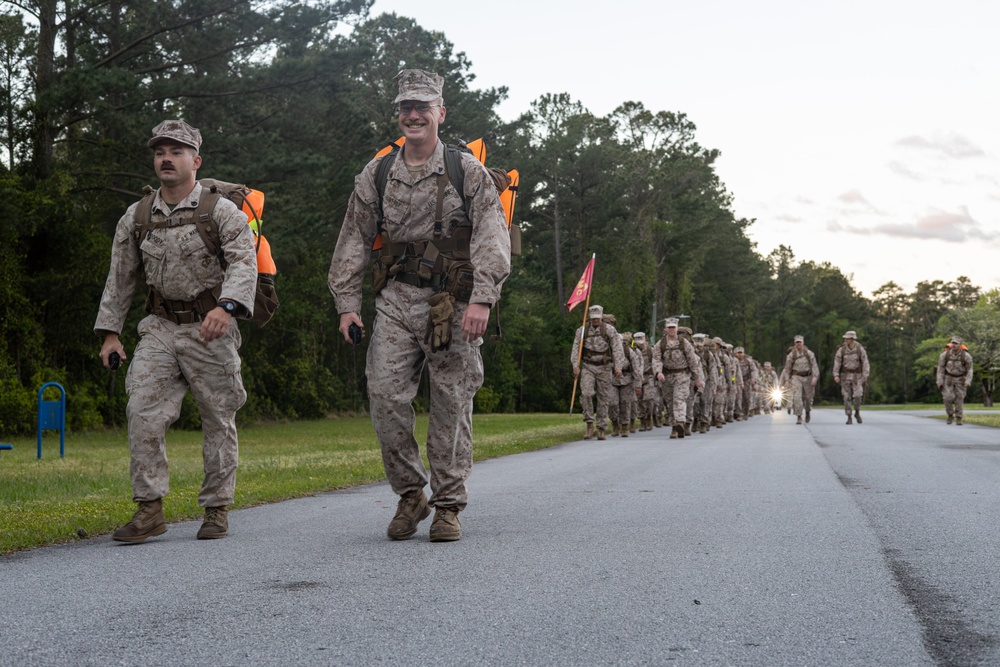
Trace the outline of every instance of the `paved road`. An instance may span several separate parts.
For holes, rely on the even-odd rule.
[[[120,545],[105,537],[0,558],[0,665],[824,665],[1000,665],[1000,581],[997,573],[999,433],[975,426],[949,426],[916,413],[870,412],[862,425],[846,426],[837,410],[817,410],[810,425],[797,426],[787,413],[765,416],[679,441],[666,440],[666,429],[601,442],[585,441],[477,464],[470,484],[472,503],[462,516],[464,536],[458,543],[430,544],[425,521],[415,539],[397,544],[383,537],[396,500],[385,483],[230,513],[231,536],[221,541],[195,541],[197,521],[171,525],[169,532],[142,545]]]

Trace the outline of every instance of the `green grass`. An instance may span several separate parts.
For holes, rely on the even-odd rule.
[[[90,536],[109,534],[129,520],[136,507],[131,500],[127,435],[123,430],[66,435],[65,458],[59,459],[58,433],[47,433],[43,443],[43,459],[38,461],[36,438],[13,439],[14,450],[0,452],[0,554]],[[360,417],[246,427],[240,428],[240,462],[234,508],[241,508],[384,480],[380,452],[369,417]],[[482,460],[543,448],[576,439],[583,435],[579,415],[527,414],[523,415],[475,415],[474,420],[474,460]],[[200,518],[204,512],[196,502],[202,480],[201,431],[169,431],[167,439],[167,454],[170,467],[170,493],[163,509],[168,521]],[[427,416],[417,418],[418,441],[423,442],[427,427]]]

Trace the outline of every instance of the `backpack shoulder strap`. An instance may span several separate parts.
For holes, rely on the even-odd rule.
[[[384,217],[383,199],[388,179],[389,172],[397,157],[400,149],[397,145],[389,153],[382,157],[378,165],[375,176],[375,185],[377,193],[379,216],[377,225],[379,234],[382,230]]]
[[[445,144],[445,169],[449,179],[461,198],[463,203],[463,209],[466,205],[464,189],[465,172],[462,162],[462,152],[469,152],[467,148],[463,149],[462,147],[449,144]]]
[[[151,215],[155,191],[148,185],[143,188],[144,195],[138,203],[134,215],[135,220],[134,235],[137,243],[141,243],[143,239],[152,228]]]
[[[226,264],[223,257],[218,226],[213,215],[214,209],[222,195],[214,188],[203,188],[202,195],[195,211],[195,226],[211,255],[218,255],[225,270]]]

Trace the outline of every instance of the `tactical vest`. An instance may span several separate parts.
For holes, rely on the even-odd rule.
[[[863,371],[863,366],[861,354],[861,348],[859,344],[855,343],[854,349],[850,350],[845,344],[841,344],[841,372],[859,373]],[[853,358],[854,364],[848,364],[847,360],[849,354]]]
[[[604,365],[609,362],[612,355],[611,343],[610,336],[607,331],[607,324],[601,321],[598,331],[598,335],[604,340],[607,345],[605,350],[601,351],[591,350],[586,347],[587,339],[593,337],[593,325],[589,323],[585,326],[582,334],[580,343],[582,352],[582,359],[587,362],[593,364]]]

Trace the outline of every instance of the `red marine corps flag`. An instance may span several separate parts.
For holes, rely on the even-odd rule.
[[[594,267],[596,256],[595,253],[588,264],[573,293],[567,303],[568,310],[572,311],[574,307],[580,303],[588,300],[591,291]]]
[[[589,299],[593,281],[593,274],[596,257],[596,253],[594,253],[583,274],[566,305],[567,305],[570,312],[578,303],[587,302],[583,312],[583,327],[581,330],[581,337],[576,366],[578,369],[582,359],[583,347],[583,335],[585,332],[589,303]],[[575,375],[573,389],[571,394],[570,415],[573,411],[575,395],[579,377]]]

